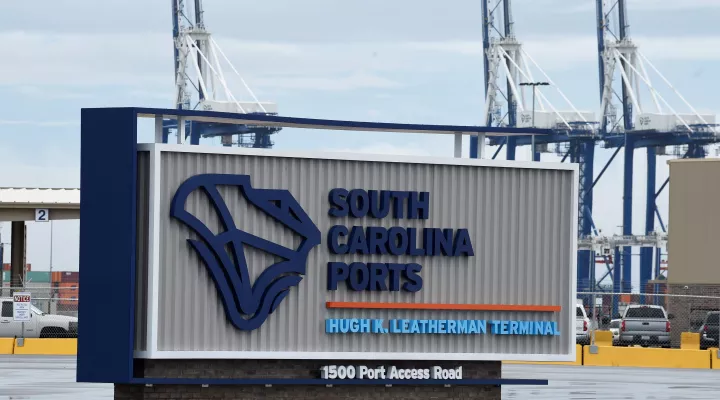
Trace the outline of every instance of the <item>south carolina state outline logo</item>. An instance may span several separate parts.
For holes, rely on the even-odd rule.
[[[214,282],[225,310],[226,316],[233,326],[240,330],[251,331],[260,327],[282,302],[292,287],[299,284],[306,272],[309,252],[321,242],[321,233],[290,192],[286,190],[253,188],[249,175],[227,174],[201,174],[189,178],[180,185],[171,202],[170,215],[184,224],[198,236],[199,240],[186,239],[205,265]],[[217,187],[228,186],[237,188],[231,192],[244,197],[247,202],[271,217],[302,238],[297,249],[290,249],[241,230],[236,226],[234,217],[243,218],[232,214]],[[213,233],[204,223],[184,209],[188,196],[196,190],[201,190],[206,194],[218,217],[224,230],[218,234]],[[251,283],[247,261],[244,252],[244,246],[250,246],[278,257],[282,260],[267,267],[255,281]]]

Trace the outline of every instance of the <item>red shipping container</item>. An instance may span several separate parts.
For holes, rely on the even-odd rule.
[[[6,263],[4,264],[3,265],[3,271],[10,271],[11,269],[11,265],[10,263]],[[31,264],[26,264],[26,271],[31,271]]]
[[[79,272],[75,271],[64,271],[62,272],[61,273],[61,277],[60,282],[72,282],[76,283],[79,282]]]

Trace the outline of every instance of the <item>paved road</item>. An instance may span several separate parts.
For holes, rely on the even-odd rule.
[[[677,370],[589,367],[509,365],[504,367],[503,376],[507,378],[533,378],[550,380],[550,385],[545,387],[507,387],[503,389],[503,399],[562,400],[652,399],[657,400],[686,399],[699,400],[720,399],[720,370]],[[113,399],[112,385],[75,383],[75,357],[21,356],[0,356],[0,400],[12,399],[35,400],[70,400]]]
[[[75,382],[75,370],[76,366],[75,357],[69,356],[0,356],[0,400],[12,399],[43,400],[68,400],[113,399],[113,393],[112,386],[104,384],[88,384]]]
[[[649,399],[658,400],[699,400],[720,399],[720,370],[656,369],[623,368],[617,367],[530,366],[519,365],[508,365],[503,368],[503,378],[524,378],[547,379],[551,382],[546,387],[525,387],[503,388],[503,399],[530,399],[534,400],[555,399],[572,400],[576,399],[591,400]]]

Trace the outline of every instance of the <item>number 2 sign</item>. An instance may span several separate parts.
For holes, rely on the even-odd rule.
[[[49,220],[49,210],[47,209],[35,209],[35,221],[38,222],[48,222]]]

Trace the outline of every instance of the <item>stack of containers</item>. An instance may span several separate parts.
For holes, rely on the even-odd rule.
[[[53,287],[56,288],[56,295],[58,307],[58,311],[73,312],[77,311],[79,296],[79,272],[64,271],[52,272],[52,279]]]

